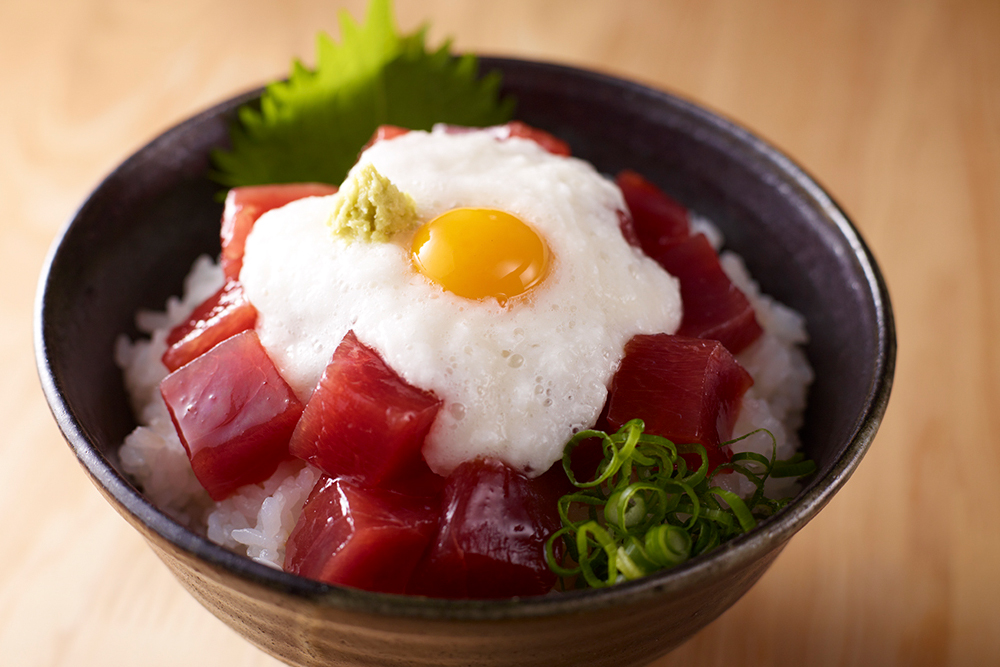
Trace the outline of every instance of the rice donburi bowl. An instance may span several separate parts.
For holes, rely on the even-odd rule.
[[[595,74],[546,65],[489,60],[483,64],[503,68],[507,88],[520,97],[520,116],[572,139],[574,151],[609,173],[626,166],[642,170],[718,223],[766,290],[795,306],[810,324],[809,356],[817,373],[801,439],[821,470],[783,513],[722,549],[674,569],[604,591],[586,591],[511,601],[447,601],[397,596],[391,598],[323,585],[236,556],[179,525],[173,512],[153,507],[129,484],[115,451],[134,424],[120,390],[121,377],[108,352],[119,333],[128,331],[136,309],[160,309],[168,295],[180,293],[181,278],[199,253],[217,253],[219,210],[211,203],[214,186],[202,180],[207,152],[224,141],[227,118],[246,98],[237,99],[172,130],[122,165],[84,205],[53,251],[39,295],[38,366],[53,410],[74,451],[113,505],[129,519],[199,600],[265,650],[297,665],[325,660],[471,660],[481,664],[551,664],[573,659],[605,664],[648,661],[683,640],[730,605],[759,577],[785,542],[821,508],[852,473],[874,435],[891,387],[894,341],[888,299],[876,266],[855,231],[823,191],[785,158],[735,126],[685,102],[636,85]],[[808,270],[799,258],[808,249]],[[627,107],[610,101],[630,98]],[[643,135],[641,148],[631,139]]]
[[[801,316],[761,295],[734,254],[715,255],[721,234],[707,220],[696,219],[633,171],[608,180],[552,136],[519,123],[479,130],[438,127],[433,132],[380,131],[339,189],[301,184],[232,191],[223,220],[222,265],[204,259],[189,279],[189,296],[172,313],[148,314],[150,341],[119,341],[118,356],[144,423],[124,442],[122,461],[155,501],[218,543],[290,572],[369,590],[447,597],[503,597],[545,594],[564,570],[556,561],[572,541],[547,545],[562,525],[576,526],[557,499],[573,490],[561,464],[566,443],[595,426],[610,433],[639,417],[650,435],[704,447],[705,458],[673,451],[669,470],[659,532],[632,537],[632,551],[608,552],[608,583],[641,575],[646,567],[674,565],[720,541],[713,524],[687,531],[700,513],[677,501],[680,488],[713,504],[709,483],[721,483],[730,505],[759,491],[726,467],[734,449],[772,458],[793,454],[811,372],[798,345],[806,340]],[[576,452],[578,483],[595,476],[596,454]],[[657,502],[647,490],[627,493],[631,504]],[[654,478],[636,468],[630,477],[648,487]],[[235,221],[247,209],[259,216],[242,226]],[[578,557],[595,586],[594,565]],[[608,503],[615,491],[606,486],[597,498]]]

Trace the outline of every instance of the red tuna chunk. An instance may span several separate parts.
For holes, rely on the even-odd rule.
[[[616,183],[621,190],[631,216],[631,225],[642,249],[652,257],[661,246],[689,236],[689,218],[687,209],[636,172],[625,169],[616,176]]]
[[[544,476],[531,480],[495,459],[478,459],[461,464],[449,477],[443,493],[440,523],[430,547],[415,572],[408,593],[434,597],[457,598],[497,598],[546,594],[552,588],[556,580],[544,557],[544,543],[560,526],[553,484]]]
[[[534,141],[542,148],[553,155],[567,156],[571,156],[571,150],[568,144],[564,141],[545,131],[531,126],[519,121],[512,121],[503,126],[508,129],[510,137],[515,137],[529,139]]]
[[[379,125],[366,144],[362,147],[361,152],[363,152],[379,141],[389,140],[410,133],[409,129],[393,125]]]
[[[763,334],[752,307],[745,295],[733,284],[722,268],[717,255],[705,235],[699,234],[660,248],[653,257],[670,273],[679,279],[683,310],[683,317],[677,335],[720,341],[733,355],[739,353]]]
[[[360,343],[353,332],[348,332],[334,354],[311,398],[291,439],[289,449],[292,454],[308,461],[331,476],[354,478],[366,486],[387,488],[419,494],[428,494],[439,490],[444,480],[430,471],[421,454],[423,443],[442,403],[431,393],[408,384],[371,349]]]
[[[622,220],[623,233],[631,243],[636,238],[640,247],[666,270],[679,279],[684,313],[679,335],[720,341],[734,354],[739,353],[762,334],[752,307],[743,293],[735,287],[722,269],[716,251],[702,234],[690,236],[689,215],[687,209],[636,172],[625,170],[618,174],[616,182],[622,192],[630,213],[630,219]]]
[[[507,130],[509,137],[527,138],[534,141],[545,150],[554,155],[571,156],[571,150],[568,144],[549,133],[526,124],[520,121],[512,121],[500,127]],[[391,125],[380,125],[362,149],[362,152],[379,141],[389,140],[409,132],[411,130]],[[447,128],[448,133],[458,134],[481,129],[455,125]]]
[[[323,196],[337,193],[337,187],[328,184],[312,183],[295,183],[239,187],[231,189],[227,195],[221,225],[221,238],[222,250],[220,260],[227,279],[237,279],[241,270],[246,239],[257,219],[264,213],[272,209],[281,207],[293,201],[311,196]]]
[[[363,488],[348,480],[323,477],[313,489],[288,540],[284,565],[286,571],[329,583],[388,593],[404,593],[414,568],[424,552],[436,528],[438,509],[435,501],[402,495],[388,490]]]
[[[719,444],[730,438],[743,395],[754,381],[720,342],[660,334],[635,336],[625,347],[625,356],[612,381],[605,413],[609,428],[616,430],[629,420],[640,417],[645,423],[647,432],[665,437],[678,444],[700,443],[707,449],[710,470],[731,459],[731,452]],[[700,465],[700,456],[686,456],[689,465]]]
[[[214,500],[223,500],[243,485],[263,481],[273,473],[281,461],[288,458],[288,442],[303,408],[270,360],[254,331],[248,331],[233,336],[169,375],[161,383],[160,390],[199,481]]]
[[[173,371],[194,359],[224,340],[236,334],[254,327],[258,313],[247,299],[240,283],[231,280],[215,294],[196,308],[189,319],[172,330],[167,339],[168,348],[161,359],[168,370]]]
[[[511,137],[529,139],[533,141],[546,151],[552,154],[562,156],[571,156],[571,150],[568,144],[562,140],[547,132],[534,127],[520,121],[511,121],[503,125],[495,126],[486,129],[493,130],[500,141]],[[447,125],[445,131],[450,134],[460,134],[479,130],[484,128],[469,127],[458,125]]]

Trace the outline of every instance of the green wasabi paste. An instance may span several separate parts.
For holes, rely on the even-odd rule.
[[[336,196],[336,204],[329,223],[334,235],[352,242],[358,240],[368,242],[387,242],[397,233],[415,227],[418,223],[415,204],[411,196],[402,192],[370,163],[349,175]]]

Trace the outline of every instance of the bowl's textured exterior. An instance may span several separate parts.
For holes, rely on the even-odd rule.
[[[238,105],[255,98],[259,91],[226,102],[169,130],[124,162],[86,200],[53,248],[40,285],[36,311],[36,353],[42,383],[53,412],[72,449],[105,497],[145,538],[187,589],[206,607],[265,651],[295,665],[641,665],[672,649],[727,609],[760,577],[794,533],[810,520],[848,479],[871,442],[888,401],[894,369],[895,333],[888,293],[875,262],[853,226],[820,186],[778,151],[737,126],[691,103],[628,81],[556,65],[484,57],[481,67],[502,69],[506,91],[518,97],[517,117],[569,141],[575,153],[609,174],[626,167],[639,170],[690,207],[715,220],[766,291],[805,314],[811,338],[807,352],[816,374],[801,440],[820,470],[792,504],[754,531],[676,569],[609,589],[503,601],[447,601],[384,595],[324,585],[270,569],[233,554],[184,529],[148,503],[121,471],[116,450],[134,424],[111,350],[119,333],[135,334],[134,313],[139,308],[161,308],[167,297],[180,291],[183,277],[197,254],[218,252],[218,188],[206,179],[210,150],[227,144],[227,125]]]

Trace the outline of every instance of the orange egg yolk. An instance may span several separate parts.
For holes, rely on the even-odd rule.
[[[509,299],[524,293],[543,279],[549,262],[549,253],[546,243],[533,229],[513,215],[494,209],[460,208],[446,212],[422,226],[416,231],[411,248],[414,264],[423,275],[454,294],[471,299],[495,298],[502,306]]]

